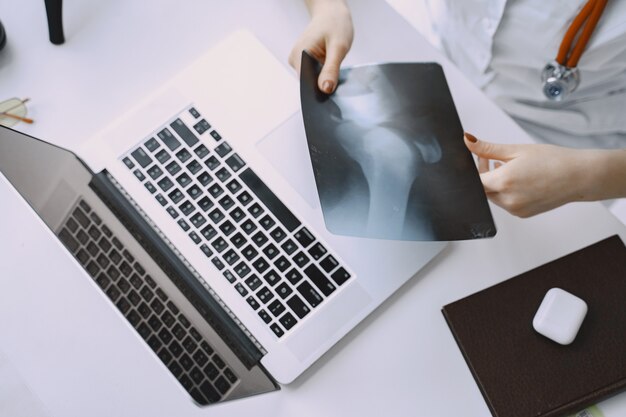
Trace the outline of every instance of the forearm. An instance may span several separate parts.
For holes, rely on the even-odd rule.
[[[592,201],[626,197],[626,149],[620,149],[616,150],[599,150],[589,151],[589,155],[584,158],[584,164],[585,174],[581,189],[579,201]]]

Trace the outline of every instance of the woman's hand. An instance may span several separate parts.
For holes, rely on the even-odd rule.
[[[626,150],[581,150],[541,144],[523,144],[513,145],[497,144],[478,140],[472,135],[465,133],[465,144],[471,152],[478,156],[478,167],[481,179],[487,195],[492,202],[519,217],[528,217],[544,212],[573,201],[592,201],[626,196]],[[493,166],[489,167],[492,160]]]
[[[299,74],[300,68],[302,51],[305,50],[319,61],[324,63],[323,67],[318,79],[318,86],[320,90],[328,94],[332,93],[336,88],[338,81],[340,65],[351,47],[353,39],[353,26],[350,12],[344,0],[307,0],[307,5],[311,14],[311,21],[294,46],[289,57],[289,62]]]

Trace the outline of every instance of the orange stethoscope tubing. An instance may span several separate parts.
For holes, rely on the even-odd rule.
[[[576,67],[581,56],[604,10],[608,0],[588,0],[588,1],[577,16],[573,20],[564,37],[560,46],[556,59],[558,63],[568,68],[572,68]],[[576,40],[576,36],[581,29],[582,26],[582,32]],[[577,41],[569,54],[572,44],[575,40]]]

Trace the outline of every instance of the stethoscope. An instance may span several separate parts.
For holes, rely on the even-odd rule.
[[[572,22],[565,35],[560,46],[556,59],[545,66],[542,72],[542,87],[544,95],[550,100],[561,101],[576,89],[580,83],[580,75],[577,64],[607,4],[607,0],[589,0]],[[578,34],[582,27],[582,33]],[[576,42],[572,48],[573,41]]]

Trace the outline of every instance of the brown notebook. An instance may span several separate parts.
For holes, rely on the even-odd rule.
[[[493,415],[497,417],[557,417],[576,412],[626,388],[626,248],[618,236],[613,236],[479,292],[445,306],[442,311],[473,375]],[[554,287],[561,288],[583,299],[588,304],[588,312],[575,339],[570,345],[562,346],[537,333],[532,327],[532,320],[547,291]]]

